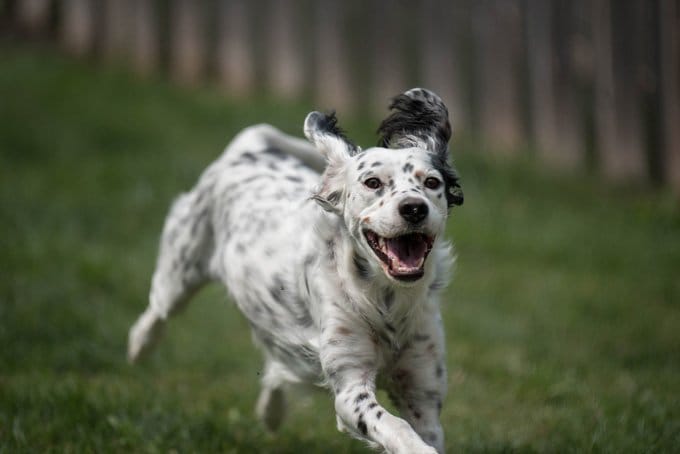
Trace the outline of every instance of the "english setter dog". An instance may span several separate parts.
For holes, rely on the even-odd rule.
[[[284,418],[286,386],[305,382],[328,388],[333,392],[338,428],[389,453],[444,453],[443,431],[439,419],[447,388],[444,335],[437,293],[446,285],[452,260],[450,244],[442,237],[450,209],[464,201],[457,175],[447,160],[451,131],[447,109],[439,97],[428,90],[416,88],[395,97],[390,107],[392,111],[379,127],[379,146],[363,150],[344,137],[334,114],[310,113],[304,121],[304,133],[311,143],[284,134],[267,124],[242,130],[219,158],[206,169],[193,189],[177,198],[165,222],[148,307],[129,331],[129,360],[137,361],[152,345],[170,316],[179,310],[200,287],[213,279],[223,283],[251,326],[254,340],[265,354],[264,372],[256,412],[268,429],[275,430]],[[386,389],[401,417],[391,414],[376,399],[376,387]]]

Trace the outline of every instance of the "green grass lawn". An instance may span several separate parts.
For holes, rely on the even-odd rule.
[[[163,218],[174,195],[190,186],[236,131],[252,123],[266,121],[297,134],[310,105],[279,103],[266,99],[230,103],[213,90],[182,91],[161,81],[140,82],[122,72],[72,62],[47,52],[0,47],[0,452],[101,452],[366,453],[364,445],[336,432],[330,397],[324,392],[298,399],[283,430],[276,437],[266,434],[252,415],[262,363],[250,340],[247,324],[217,286],[205,290],[183,316],[174,320],[162,344],[146,364],[133,367],[125,363],[126,330],[144,307]],[[465,206],[453,210],[449,233],[455,240],[459,261],[443,307],[447,330],[450,392],[442,416],[450,452],[680,452],[680,213],[670,197],[638,186],[607,188],[590,178],[561,175],[538,169],[528,159],[504,163],[460,141],[453,146],[465,193]],[[343,123],[362,145],[374,143],[374,126],[354,117]]]

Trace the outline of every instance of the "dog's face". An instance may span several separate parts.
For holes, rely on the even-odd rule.
[[[373,268],[380,269],[389,279],[404,284],[418,281],[427,273],[428,256],[437,238],[443,233],[450,206],[462,204],[462,193],[456,176],[447,161],[447,145],[450,133],[446,109],[436,95],[416,88],[396,98],[391,107],[399,110],[383,122],[380,129],[382,146],[363,151],[348,141],[337,127],[335,117],[312,112],[305,121],[305,133],[327,156],[328,166],[323,176],[321,186],[314,198],[327,210],[341,216],[361,255],[369,260]],[[423,123],[422,119],[429,114],[432,122]]]
[[[436,239],[444,230],[448,208],[444,193],[445,187],[442,175],[433,164],[428,151],[416,148],[399,149],[372,148],[348,161],[344,184],[345,202],[342,212],[345,222],[356,243],[363,251],[363,257],[371,257],[390,278],[403,282],[417,281],[424,275],[426,260]]]

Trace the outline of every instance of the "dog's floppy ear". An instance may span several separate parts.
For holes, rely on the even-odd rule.
[[[463,193],[456,174],[454,170],[448,162],[448,144],[451,137],[451,127],[448,116],[448,110],[439,96],[428,90],[421,88],[414,88],[394,97],[389,107],[392,112],[378,127],[379,145],[386,148],[405,148],[416,147],[431,151],[433,165],[439,170],[445,180],[447,200],[449,207],[463,204]]]
[[[304,127],[305,136],[326,156],[327,164],[318,189],[312,197],[324,210],[341,215],[343,210],[345,165],[346,160],[360,152],[360,148],[352,143],[338,126],[335,113],[325,114],[318,112],[310,112],[305,120]]]
[[[304,133],[308,140],[316,146],[324,155],[329,163],[343,160],[360,152],[362,150],[350,141],[339,127],[337,123],[335,112],[327,114],[314,111],[308,114],[304,123]]]

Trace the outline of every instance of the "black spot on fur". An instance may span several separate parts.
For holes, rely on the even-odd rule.
[[[375,408],[378,404],[375,402],[371,402],[368,406],[368,408],[369,410]]]
[[[383,412],[384,411],[380,410],[376,413],[376,419],[380,419],[382,416]]]
[[[341,191],[334,191],[330,193],[329,193],[326,199],[326,200],[332,204],[335,204],[340,201],[340,199],[342,195]]]
[[[414,167],[412,164],[407,162],[402,168],[402,170],[404,173],[408,173],[412,171],[413,171]],[[409,179],[411,182],[413,181]]]
[[[244,152],[239,156],[239,160],[248,163],[253,163],[257,162],[258,158],[253,153],[249,152]]]
[[[373,162],[370,167],[377,167],[382,165],[383,164],[379,161],[375,161],[377,162]]]
[[[393,333],[397,331],[396,330],[394,326],[388,322],[384,324],[387,330]]]
[[[288,181],[297,182],[295,183],[300,183],[303,181],[300,177],[296,176],[288,175],[285,177]]]
[[[430,338],[430,336],[426,334],[415,334],[413,338],[414,341],[419,342],[424,342],[429,340]]]
[[[388,309],[391,307],[394,302],[395,294],[394,290],[390,288],[386,290],[383,299],[385,307]]]
[[[360,432],[365,436],[367,435],[367,426],[365,422],[363,420],[361,416],[360,416],[358,421],[357,423],[357,427]]]
[[[278,159],[283,160],[287,159],[289,156],[288,154],[284,152],[280,149],[275,147],[270,147],[263,150],[263,153],[265,153],[274,157]]]
[[[365,393],[361,393],[356,397],[355,402],[358,403],[368,398],[369,396],[369,394],[364,392]]]
[[[355,253],[353,256],[353,263],[357,274],[361,279],[366,280],[370,279],[371,275],[368,263],[366,259],[360,256]]]
[[[437,364],[435,371],[435,374],[437,378],[441,378],[444,372],[444,370],[441,364]]]
[[[365,162],[360,162],[357,168],[358,171],[362,170],[365,166]]]

